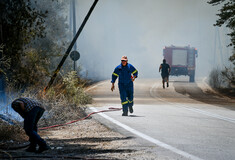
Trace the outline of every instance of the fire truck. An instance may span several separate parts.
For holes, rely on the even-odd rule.
[[[182,75],[189,76],[189,82],[194,82],[195,80],[195,71],[196,65],[195,60],[198,55],[197,49],[193,47],[188,46],[182,47],[176,46],[170,45],[172,46],[166,46],[163,50],[163,55],[165,60],[166,58],[166,62],[171,66],[171,70],[170,75],[173,76],[180,76]]]

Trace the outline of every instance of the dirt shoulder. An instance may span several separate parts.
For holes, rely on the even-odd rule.
[[[147,153],[147,151],[140,149],[136,149],[136,145],[134,137],[127,137],[111,130],[105,126],[96,121],[91,118],[68,125],[50,129],[41,131],[39,133],[47,142],[50,145],[51,149],[40,154],[32,153],[25,152],[25,148],[3,150],[0,154],[1,159],[7,159],[11,157],[18,159],[81,159],[138,159],[142,157],[141,159],[153,159],[153,157]]]

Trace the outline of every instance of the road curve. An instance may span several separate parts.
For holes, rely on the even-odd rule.
[[[235,147],[235,100],[219,95],[211,91],[203,81],[197,81],[197,83],[189,83],[185,78],[176,78],[170,81],[170,88],[162,89],[161,79],[137,79],[134,85],[135,91],[134,98],[134,113],[126,117],[121,117],[121,111],[111,112],[100,115],[97,119],[109,127],[126,135],[133,136],[139,142],[140,146],[152,153],[156,154],[157,159],[202,159],[221,160],[221,159],[230,160],[235,159],[235,155],[234,151]],[[116,90],[113,92],[109,91],[111,86],[110,81],[101,81],[90,88],[86,91],[92,95],[94,101],[91,109],[98,110],[108,109],[110,107],[121,107],[118,89],[116,83]]]

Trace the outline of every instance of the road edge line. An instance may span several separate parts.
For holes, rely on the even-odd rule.
[[[97,113],[101,116],[115,124],[119,126],[136,135],[144,139],[161,147],[171,151],[186,158],[188,158],[194,160],[202,160],[202,159],[188,153],[180,150],[172,146],[160,141],[149,136],[134,129],[114,119],[110,117],[103,113]],[[98,111],[97,109],[93,107],[89,107],[92,111],[96,112]]]

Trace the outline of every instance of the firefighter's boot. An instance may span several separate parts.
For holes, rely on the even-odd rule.
[[[123,112],[122,116],[128,116],[128,112]]]
[[[129,101],[128,108],[129,108],[129,112],[132,113],[133,113],[133,101]]]
[[[123,110],[123,112],[122,116],[128,116],[128,108],[127,104],[126,104],[122,106]]]
[[[129,112],[132,113],[133,113],[133,107],[131,106],[129,106]]]

